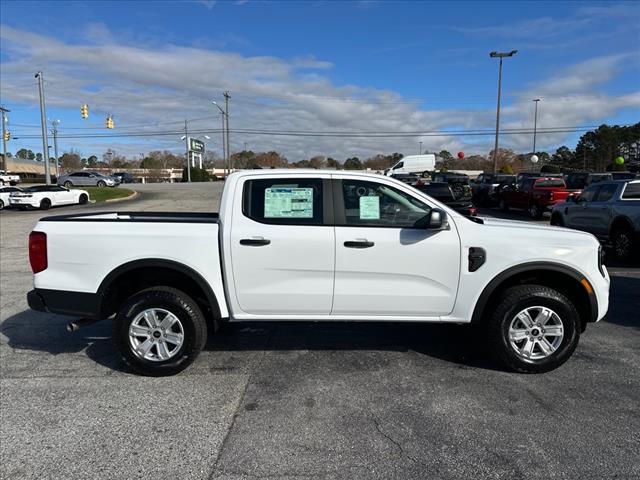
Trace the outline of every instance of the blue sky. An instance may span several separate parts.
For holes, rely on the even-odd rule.
[[[1,102],[10,109],[10,131],[19,138],[10,142],[10,152],[22,147],[42,149],[36,138],[39,115],[33,73],[44,71],[49,118],[61,119],[60,132],[103,132],[104,116],[113,114],[118,133],[172,131],[191,118],[190,128],[213,131],[209,149],[220,150],[216,132],[220,122],[209,100],[220,100],[223,89],[232,92],[231,127],[285,131],[398,132],[494,128],[498,62],[488,56],[489,51],[518,49],[518,55],[505,61],[503,88],[504,127],[531,128],[533,121],[532,98],[540,98],[539,128],[638,122],[640,118],[640,8],[637,2],[204,2],[3,2],[1,6]],[[295,137],[240,134],[232,135],[232,149],[279,150],[293,160],[321,154],[342,158],[393,152],[414,153],[420,140],[426,149],[487,153],[493,142],[492,136],[417,136],[374,138]],[[63,151],[74,147],[86,155],[112,148],[128,156],[155,149],[181,150],[181,143],[169,134],[164,137],[81,138],[60,140]],[[564,143],[575,147],[576,133],[539,134],[539,147],[551,150]],[[505,135],[500,144],[524,152],[530,151],[530,135]],[[79,105],[88,102],[93,116],[87,121],[80,120]]]

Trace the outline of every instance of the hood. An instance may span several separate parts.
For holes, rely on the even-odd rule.
[[[534,223],[530,222],[514,220],[500,219],[488,217],[480,217],[484,221],[484,225],[491,227],[491,226],[502,227],[509,227],[525,231],[545,231],[561,233],[562,235],[573,234],[583,237],[591,237],[596,238],[592,234],[585,232],[547,224]]]

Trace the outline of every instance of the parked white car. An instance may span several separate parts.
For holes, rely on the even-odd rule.
[[[608,310],[610,280],[596,238],[588,233],[522,222],[467,218],[416,189],[391,178],[362,172],[291,170],[242,171],[231,174],[225,182],[219,213],[122,212],[62,215],[41,218],[28,240],[35,289],[26,296],[32,309],[98,320],[114,318],[114,342],[126,362],[135,370],[146,375],[174,375],[192,362],[206,343],[208,328],[212,333],[225,321],[390,321],[477,324],[479,343],[488,340],[492,351],[508,366],[520,372],[546,372],[561,365],[571,356],[588,324],[602,319]]]
[[[46,210],[53,206],[57,206],[75,204],[86,204],[89,200],[89,193],[84,190],[75,189],[71,190],[57,185],[37,185],[22,189],[20,192],[15,192],[11,193],[9,199],[10,205],[20,208],[37,208]]]
[[[390,176],[398,174],[411,174],[426,175],[435,170],[435,163],[436,159],[434,154],[426,154],[422,155],[412,155],[404,157],[389,169],[385,171],[386,176]]]
[[[0,209],[2,209],[10,206],[9,198],[11,193],[23,191],[18,187],[12,186],[10,187],[0,187]]]

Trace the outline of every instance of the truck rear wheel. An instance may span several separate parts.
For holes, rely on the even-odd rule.
[[[501,297],[497,306],[488,321],[490,340],[494,351],[500,361],[513,370],[524,373],[542,373],[555,369],[567,361],[578,345],[580,333],[580,320],[577,310],[570,300],[560,293],[550,288],[537,285],[522,285],[508,288]]]
[[[137,373],[148,376],[167,376],[176,374],[188,367],[196,358],[205,345],[207,337],[207,329],[204,317],[196,302],[186,294],[174,288],[158,286],[138,292],[125,301],[115,317],[114,325],[113,340],[124,361]]]

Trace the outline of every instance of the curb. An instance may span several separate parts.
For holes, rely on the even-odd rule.
[[[139,195],[138,191],[134,190],[132,194],[126,197],[110,199],[104,201],[103,203],[111,203],[124,201],[131,200],[135,198]]]

